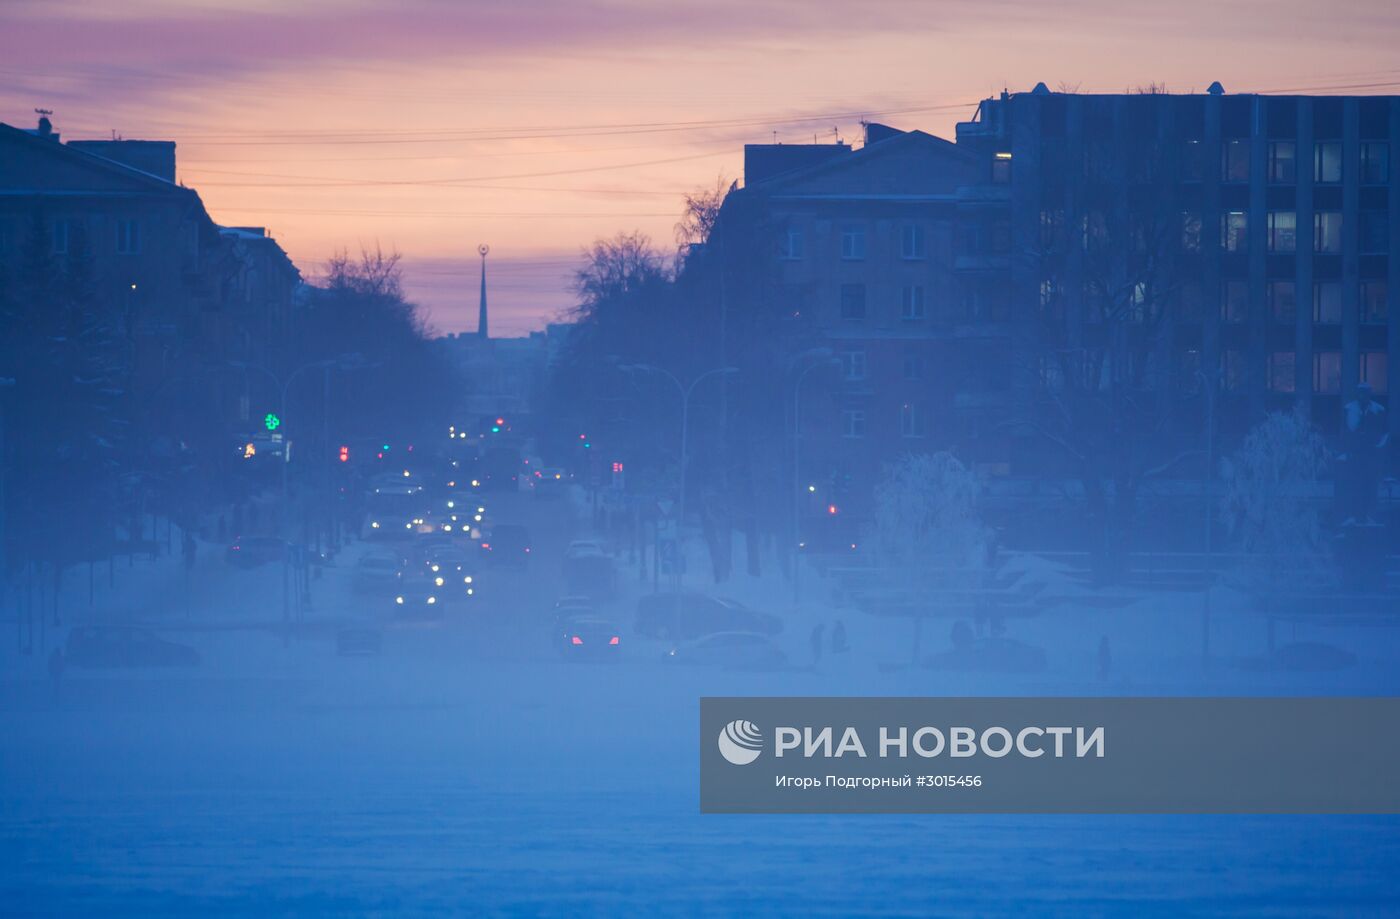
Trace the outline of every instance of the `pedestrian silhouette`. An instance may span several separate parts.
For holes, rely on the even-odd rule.
[[[838,619],[834,624],[831,636],[831,648],[833,654],[842,654],[849,651],[849,645],[846,630],[843,621]]]
[[[813,629],[811,635],[811,645],[814,664],[820,662],[824,643],[824,623],[818,623]]]

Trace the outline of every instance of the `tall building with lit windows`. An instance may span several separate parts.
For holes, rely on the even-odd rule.
[[[972,121],[957,126],[957,146],[975,157],[979,180],[967,193],[970,222],[964,248],[996,263],[975,265],[1004,296],[1012,325],[1014,385],[1029,400],[1048,380],[1033,359],[1050,335],[1060,335],[1065,349],[1092,338],[1100,313],[1091,302],[1097,291],[1086,267],[1098,237],[1114,234],[1113,203],[1097,203],[1088,187],[1099,173],[1113,176],[1124,208],[1155,210],[1165,250],[1150,293],[1165,305],[1142,380],[1170,407],[1180,429],[1199,428],[1207,386],[1222,437],[1237,436],[1271,409],[1299,406],[1328,434],[1340,426],[1340,410],[1363,381],[1387,404],[1400,344],[1400,97],[1230,95],[1217,83],[1204,94],[1139,93],[1104,95],[1056,93],[1039,84],[1033,91],[985,99]],[[1110,244],[1152,246],[1122,234]],[[1400,432],[1400,412],[1389,411],[1390,430]]]

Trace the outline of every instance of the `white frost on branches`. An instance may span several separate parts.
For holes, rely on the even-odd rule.
[[[989,533],[978,511],[980,486],[975,475],[951,454],[942,452],[931,455],[908,455],[887,467],[884,479],[876,488],[876,536],[883,565],[903,570],[913,582],[975,582],[984,567]]]

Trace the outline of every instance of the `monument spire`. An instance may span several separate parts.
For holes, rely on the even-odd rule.
[[[490,250],[488,245],[480,244],[477,251],[481,257],[481,275],[479,313],[477,333],[478,337],[484,340],[489,338],[487,303],[486,270],[486,258]]]

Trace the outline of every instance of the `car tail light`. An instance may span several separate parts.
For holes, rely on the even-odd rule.
[[[613,636],[610,640],[609,645],[619,645],[619,636]]]
[[[481,548],[484,550],[491,551],[491,545],[486,542],[481,543]]]
[[[583,641],[581,637],[577,636],[573,636],[571,640],[573,645],[582,645]]]

